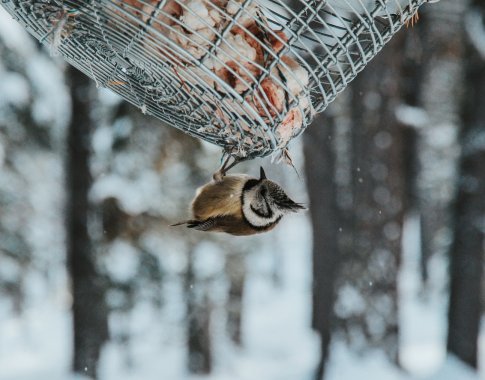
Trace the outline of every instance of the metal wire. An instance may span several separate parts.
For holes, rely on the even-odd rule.
[[[288,143],[305,129],[317,112],[322,112],[379,51],[386,43],[417,11],[418,7],[429,0],[135,0],[2,0],[1,5],[32,34],[73,65],[95,80],[97,86],[109,88],[149,114],[190,134],[221,146],[227,154],[242,158],[263,156],[286,149]]]

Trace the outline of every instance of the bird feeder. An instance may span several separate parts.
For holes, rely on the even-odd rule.
[[[429,0],[142,0],[2,0],[1,5],[34,36],[94,80],[97,86],[109,88],[146,113],[189,134],[218,145],[228,154],[238,159],[261,157],[285,150],[289,142],[304,131],[316,113],[322,112],[402,26],[410,22],[421,5]]]

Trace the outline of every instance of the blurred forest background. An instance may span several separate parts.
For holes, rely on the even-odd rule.
[[[291,148],[302,179],[290,168],[259,159],[236,168],[256,176],[261,163],[270,178],[282,183],[292,198],[309,204],[309,212],[287,218],[272,233],[247,239],[167,227],[171,223],[187,217],[187,206],[196,188],[208,180],[219,163],[220,150],[187,136],[150,118],[49,54],[0,8],[0,380],[57,380],[76,375],[105,380],[252,379],[277,380],[431,379],[448,380],[485,379],[484,282],[485,224],[485,0],[462,1],[445,0],[422,8],[418,24],[401,31]]]

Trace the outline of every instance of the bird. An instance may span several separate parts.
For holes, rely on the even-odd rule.
[[[191,204],[192,219],[172,224],[172,226],[185,225],[189,228],[201,231],[223,232],[237,236],[246,236],[270,231],[278,224],[284,215],[306,209],[303,205],[290,199],[281,186],[267,178],[264,169],[260,166],[260,177],[256,178],[243,174],[225,175],[221,177],[215,176],[212,181],[197,189],[196,195]]]

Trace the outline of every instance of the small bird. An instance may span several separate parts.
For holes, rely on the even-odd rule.
[[[267,178],[263,168],[261,166],[259,179],[242,174],[228,175],[218,178],[199,188],[191,204],[193,219],[176,223],[171,226],[187,224],[187,227],[202,231],[225,232],[236,236],[251,235],[268,231],[274,228],[285,214],[306,208],[304,206],[291,200],[280,186]]]

